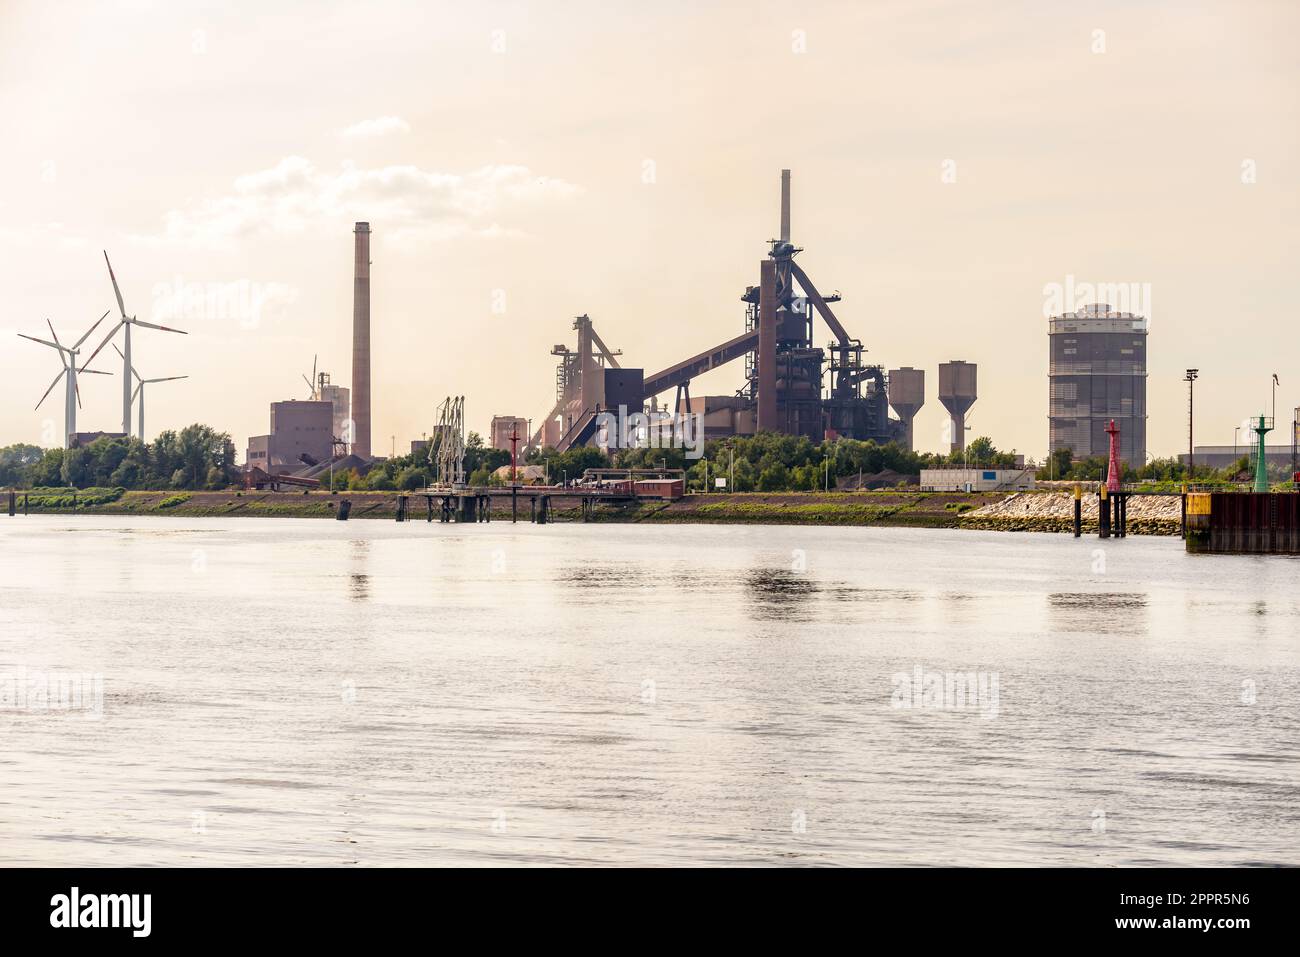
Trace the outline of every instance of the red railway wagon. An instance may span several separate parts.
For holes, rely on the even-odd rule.
[[[652,498],[672,500],[684,497],[684,482],[680,479],[649,479],[635,482],[635,493],[638,498]]]

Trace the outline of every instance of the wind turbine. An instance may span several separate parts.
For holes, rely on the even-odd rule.
[[[309,398],[314,401],[319,399],[319,392],[317,382],[317,362],[318,356],[314,355],[313,360],[313,370],[310,380],[304,375],[303,377],[311,390]]]
[[[124,328],[124,349],[120,350],[124,362],[123,379],[123,433],[129,437],[130,433],[130,418],[132,399],[131,376],[131,329],[132,325],[187,335],[184,331],[146,322],[125,313],[123,298],[112,270],[106,251],[103,252],[108,267],[120,313],[120,319],[106,337],[91,355],[86,364],[90,362],[112,338],[119,328]]]
[[[138,382],[133,394],[133,402],[136,395],[139,397],[138,412],[138,426],[137,433],[142,442],[145,438],[144,419],[144,385],[187,378],[187,375],[180,376],[143,379],[132,365],[131,372]],[[114,348],[120,356],[124,354],[114,344]]]
[[[89,372],[95,374],[111,374],[99,370],[77,369],[76,358],[80,347],[99,325],[108,314],[107,310],[72,347],[63,346],[48,319],[47,324],[50,330],[53,341],[46,340],[20,333],[19,336],[53,348],[58,352],[62,368],[35,406],[38,410],[60,379],[65,377],[65,449],[70,447],[72,438],[76,431],[76,410],[80,404],[79,389],[77,383],[78,372]]]

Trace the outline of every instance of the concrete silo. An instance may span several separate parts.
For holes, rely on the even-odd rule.
[[[977,399],[977,366],[958,359],[939,365],[939,399],[951,417],[952,436],[950,449],[954,452],[965,449],[966,414]]]

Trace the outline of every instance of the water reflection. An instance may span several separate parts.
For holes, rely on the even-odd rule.
[[[356,602],[367,602],[370,598],[370,577],[368,573],[370,554],[370,543],[365,540],[352,540],[349,544],[349,562],[350,566],[349,581],[349,598]]]
[[[756,618],[773,619],[808,620],[807,602],[818,594],[817,584],[806,575],[783,569],[764,568],[752,570],[746,577],[744,581],[746,591],[756,604],[752,609]]]
[[[651,587],[654,583],[654,567],[642,563],[629,561],[611,565],[586,564],[566,566],[557,571],[555,578],[557,587],[574,586],[600,588]]]
[[[1059,608],[1092,608],[1100,611],[1109,608],[1146,608],[1148,598],[1144,593],[1134,592],[1103,592],[1069,593],[1058,592],[1048,595],[1049,604]]]
[[[1148,595],[1140,592],[1055,592],[1048,595],[1049,618],[1055,631],[1096,631],[1105,634],[1149,634]]]

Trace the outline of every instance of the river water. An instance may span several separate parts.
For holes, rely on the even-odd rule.
[[[875,528],[345,523],[320,520],[20,516],[0,522],[0,863],[51,865],[545,865],[558,864],[1119,865],[1300,864],[1300,561],[1276,557],[1186,556],[1178,539],[1074,540],[1066,536]]]

